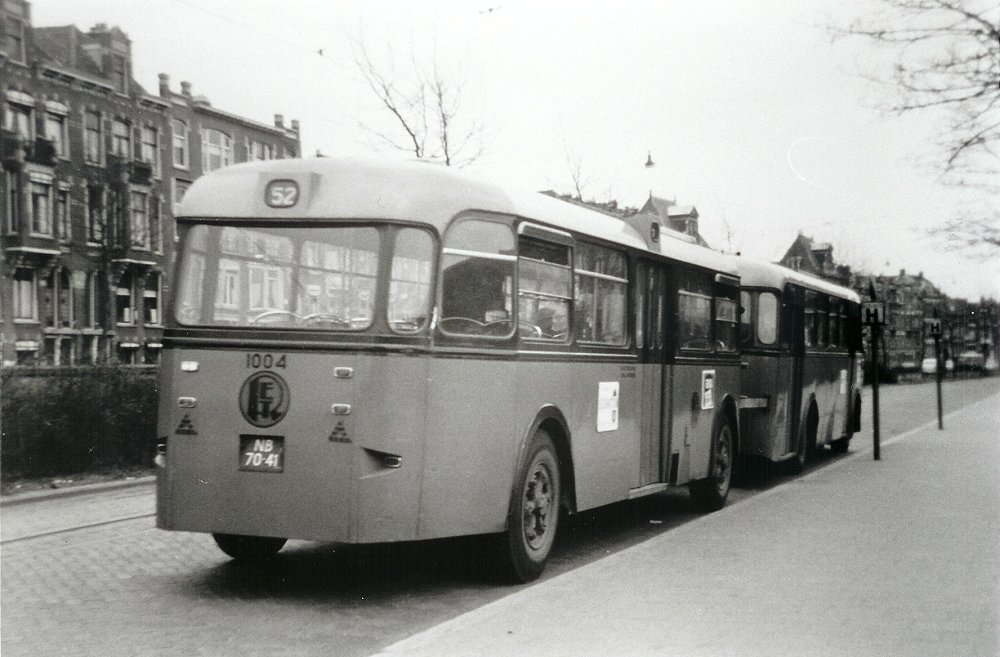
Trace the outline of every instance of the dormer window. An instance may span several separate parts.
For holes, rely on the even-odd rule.
[[[126,94],[128,91],[128,75],[126,59],[122,56],[113,54],[111,57],[111,77],[113,86],[118,93]]]

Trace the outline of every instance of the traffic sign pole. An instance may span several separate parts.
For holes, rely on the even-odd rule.
[[[875,461],[880,460],[880,436],[879,403],[879,361],[878,357],[881,328],[879,324],[871,324],[872,342],[873,388],[872,386],[873,400],[873,457]]]
[[[940,335],[934,335],[936,367],[935,369],[936,375],[936,396],[937,404],[938,426],[939,430],[943,430],[943,415],[942,392],[942,369],[940,347]]]
[[[880,460],[880,428],[879,395],[879,361],[878,356],[881,334],[881,328],[885,321],[885,305],[875,300],[875,294],[874,287],[872,287],[872,302],[862,302],[862,322],[870,327],[872,339],[872,358],[873,380],[872,390],[873,406],[873,454],[874,460]]]

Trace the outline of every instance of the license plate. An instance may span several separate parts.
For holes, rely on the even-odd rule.
[[[284,436],[240,435],[239,470],[254,472],[283,472],[284,458]]]

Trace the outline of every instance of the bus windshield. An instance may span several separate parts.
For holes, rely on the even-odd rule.
[[[422,229],[391,226],[278,226],[198,225],[188,229],[181,251],[173,316],[180,325],[197,326],[362,331],[383,322],[395,333],[415,333],[424,330],[428,319],[433,240],[430,234]],[[385,288],[388,305],[382,312],[376,306],[379,290]],[[380,267],[383,257],[392,257],[391,267]],[[380,280],[380,272],[388,272],[388,280]]]

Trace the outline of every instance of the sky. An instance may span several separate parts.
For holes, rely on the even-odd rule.
[[[359,42],[381,68],[405,80],[413,61],[435,61],[447,80],[461,85],[462,116],[480,122],[486,150],[465,170],[482,177],[534,190],[574,191],[571,163],[578,163],[585,198],[639,207],[650,193],[698,208],[701,232],[712,246],[777,261],[800,233],[833,245],[835,261],[876,274],[921,273],[950,296],[1000,298],[1000,258],[986,259],[927,233],[962,209],[981,207],[989,199],[939,183],[941,155],[934,143],[944,117],[935,113],[888,117],[875,109],[890,91],[864,78],[887,64],[886,56],[862,41],[831,40],[828,29],[872,8],[875,0],[668,0],[619,3],[483,0],[414,2],[365,0],[33,0],[34,26],[75,25],[85,31],[97,23],[119,26],[132,40],[134,78],[151,93],[157,94],[159,73],[167,73],[176,92],[184,80],[219,109],[271,124],[276,113],[300,121],[303,153],[410,159],[373,136],[372,129],[388,131],[393,125],[354,64]]]

